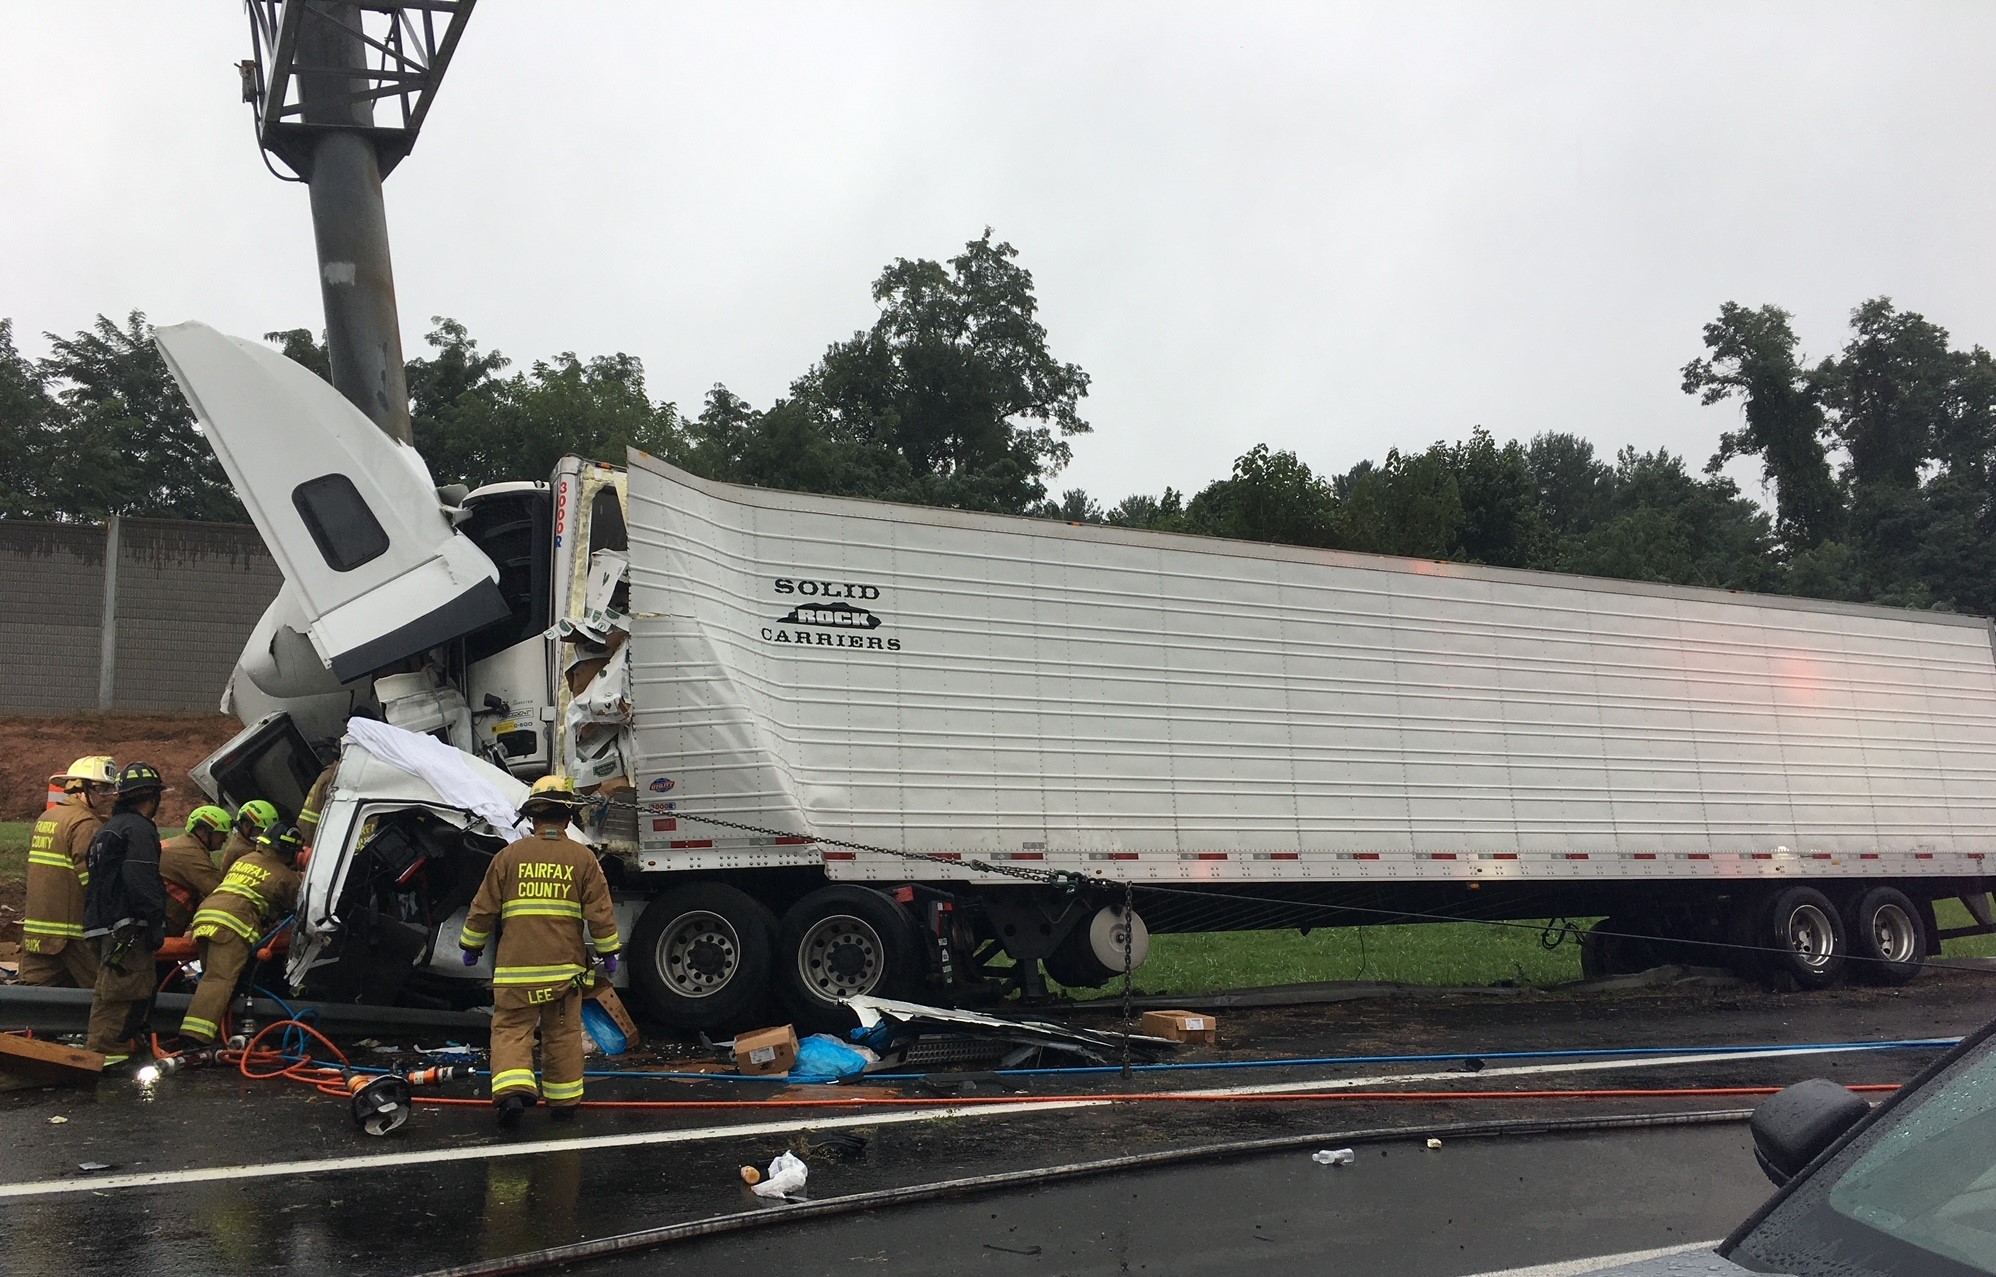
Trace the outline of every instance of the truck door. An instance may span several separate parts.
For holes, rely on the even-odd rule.
[[[390,439],[324,380],[261,343],[228,337],[205,325],[190,322],[156,330],[156,342],[230,480],[305,610],[309,637],[319,657],[344,683],[508,616],[495,565],[470,542],[453,531],[426,466],[413,448]]]

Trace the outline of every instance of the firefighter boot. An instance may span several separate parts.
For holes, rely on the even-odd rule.
[[[503,1129],[509,1130],[517,1128],[524,1114],[533,1104],[533,1098],[525,1093],[516,1092],[503,1095],[495,1104],[498,1124]]]

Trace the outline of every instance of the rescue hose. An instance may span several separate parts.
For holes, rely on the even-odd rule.
[[[1631,1114],[1559,1119],[1532,1119],[1380,1128],[1269,1137],[1179,1148],[865,1192],[721,1215],[434,1270],[420,1277],[504,1277],[710,1237],[883,1208],[968,1196],[1127,1171],[1151,1169],[1317,1147],[1371,1145],[1400,1140],[1473,1139],[1559,1135],[1739,1123],[1751,1118],[1752,1109],[1728,1109],[1666,1114]]]
[[[1164,1073],[1292,1067],[1399,1064],[1436,1064],[1570,1058],[1606,1058],[1708,1054],[1718,1055],[1784,1051],[1800,1053],[1947,1050],[1960,1043],[1959,1037],[1856,1042],[1737,1044],[1712,1046],[1666,1046],[1489,1052],[1466,1051],[1449,1053],[1324,1057],[1279,1057],[1266,1059],[1132,1064],[1132,1073]],[[589,1070],[584,1077],[787,1084],[787,1075],[718,1074],[682,1071]],[[1122,1072],[1120,1065],[1079,1065],[1075,1066],[972,1070],[979,1076],[1012,1077],[1047,1076],[1085,1076]],[[948,1071],[865,1074],[864,1082],[908,1082],[948,1075]]]
[[[1024,1094],[1001,1096],[901,1096],[781,1097],[759,1100],[632,1100],[582,1101],[582,1107],[637,1111],[726,1111],[843,1108],[957,1108],[1053,1103],[1229,1103],[1396,1102],[1706,1098],[1764,1096],[1776,1093],[1780,1087],[1614,1088],[1499,1091],[1402,1091],[1369,1089],[1253,1094],[1199,1092]],[[244,1077],[254,1080],[284,1079],[305,1084],[330,1097],[347,1098],[352,1094],[346,1080],[349,1073],[385,1071],[351,1066],[338,1046],[310,1025],[293,1019],[263,1026],[242,1051],[221,1051],[216,1058],[236,1065]],[[322,1063],[314,1056],[259,1049],[266,1036],[295,1032],[320,1042],[338,1064]],[[419,1103],[489,1106],[488,1098],[417,1096]],[[1887,1093],[1898,1090],[1897,1084],[1863,1084],[1848,1088],[1859,1093]]]

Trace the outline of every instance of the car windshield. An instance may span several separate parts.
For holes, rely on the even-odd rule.
[[[1961,1057],[1803,1182],[1727,1253],[1733,1261],[1749,1268],[1806,1277],[1947,1277],[1996,1273],[1996,1036]]]

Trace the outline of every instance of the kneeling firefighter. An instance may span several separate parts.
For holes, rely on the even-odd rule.
[[[205,1046],[215,1042],[234,991],[267,929],[294,910],[301,879],[295,868],[302,843],[294,826],[275,824],[263,832],[255,849],[237,860],[194,915],[190,936],[199,946],[202,976],[181,1023],[180,1035],[190,1043]]]
[[[255,849],[264,831],[275,826],[279,819],[279,814],[274,804],[262,799],[252,799],[242,804],[233,818],[230,834],[222,849],[222,868],[226,871],[237,861]]]
[[[198,905],[219,885],[224,875],[221,852],[233,824],[227,811],[211,804],[195,808],[187,819],[184,833],[163,843],[160,873],[167,898],[167,935],[184,936]]]
[[[83,934],[98,945],[99,964],[89,1020],[87,1047],[104,1055],[107,1067],[125,1063],[138,1049],[136,1041],[148,1018],[155,990],[155,954],[165,937],[166,898],[159,875],[161,845],[154,820],[165,788],[159,772],[147,763],[133,762],[118,771],[114,812],[90,843]]]
[[[567,778],[551,776],[536,782],[518,814],[533,825],[533,835],[507,845],[491,862],[463,925],[460,942],[465,966],[477,964],[495,928],[500,929],[494,966],[494,1012],[491,1033],[491,1091],[501,1126],[512,1128],[540,1094],[546,1099],[556,1120],[572,1120],[583,1097],[582,987],[593,978],[584,928],[606,974],[614,974],[621,944],[607,880],[592,851],[566,834],[579,800]],[[533,1048],[538,1027],[542,1072],[538,1089],[533,1066]]]

